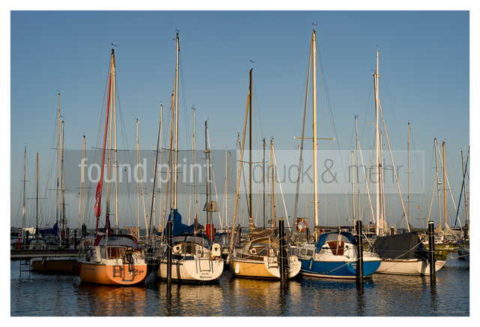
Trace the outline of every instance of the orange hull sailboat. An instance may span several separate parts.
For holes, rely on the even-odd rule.
[[[99,231],[99,222],[101,214],[101,209],[105,167],[107,167],[107,175],[112,181],[112,165],[111,160],[112,152],[115,156],[117,147],[116,140],[116,129],[116,110],[115,105],[116,101],[115,60],[115,54],[113,48],[110,58],[105,125],[104,129],[100,177],[96,189],[94,210],[96,218],[96,238],[94,244],[87,248],[83,256],[79,261],[80,277],[82,282],[110,285],[133,285],[143,282],[147,275],[147,267],[144,253],[133,236],[125,235],[114,235],[110,227],[110,185],[106,184],[106,202],[105,227],[103,231]],[[115,208],[116,226],[118,229],[118,200],[115,196]],[[106,159],[107,143],[109,153]],[[112,126],[112,131],[108,129]]]
[[[84,282],[108,285],[134,285],[142,282],[147,277],[147,266],[145,261],[143,252],[139,247],[135,239],[128,235],[108,235],[99,236],[96,241],[94,246],[87,251],[84,257],[80,261],[80,279]]]

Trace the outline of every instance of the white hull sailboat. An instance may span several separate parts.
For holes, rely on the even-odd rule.
[[[217,280],[223,272],[224,268],[224,262],[221,256],[221,248],[219,244],[214,244],[210,247],[207,240],[201,237],[195,236],[178,236],[173,238],[173,244],[172,253],[173,257],[172,264],[172,280],[201,281],[205,282]],[[163,255],[159,262],[159,269],[157,275],[161,278],[167,278],[167,262],[166,255]],[[164,253],[166,253],[166,247],[163,247]]]

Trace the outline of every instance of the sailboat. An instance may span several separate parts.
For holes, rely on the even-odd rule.
[[[375,216],[376,226],[376,239],[373,245],[373,250],[380,256],[382,262],[376,273],[407,275],[430,275],[430,270],[428,259],[428,254],[423,245],[417,233],[411,231],[409,221],[408,212],[403,205],[403,200],[401,197],[402,206],[406,220],[408,231],[407,233],[392,235],[386,235],[387,225],[385,214],[385,202],[383,194],[383,173],[381,143],[380,118],[382,112],[379,93],[379,53],[377,50],[376,57],[376,67],[373,75],[374,81],[375,122],[375,166],[377,175],[379,179],[376,183],[376,212]],[[447,261],[442,260],[435,260],[435,270],[439,271]],[[388,139],[388,134],[386,134],[388,143],[390,143]],[[400,198],[401,193],[399,189]]]
[[[356,246],[356,240],[352,234],[347,232],[335,232],[318,234],[318,203],[317,150],[318,141],[317,134],[317,102],[316,61],[317,57],[316,52],[316,31],[313,29],[310,44],[310,60],[309,64],[312,81],[313,139],[313,200],[315,229],[314,234],[316,242],[306,242],[296,247],[294,252],[298,255],[301,262],[301,274],[307,276],[325,278],[356,278],[357,251]],[[368,277],[376,271],[380,264],[380,257],[366,251],[363,255],[363,269],[364,277]],[[302,134],[302,143],[304,138]]]
[[[240,162],[242,162],[246,135],[247,116],[248,114],[249,136],[249,180],[248,203],[249,225],[248,240],[244,245],[239,248],[235,248],[235,231],[236,219],[238,214],[239,192],[239,188],[243,166],[241,163],[237,172],[237,185],[234,214],[230,244],[229,255],[229,259],[230,269],[236,277],[240,277],[273,279],[278,280],[281,276],[279,260],[280,247],[278,238],[273,234],[273,230],[257,230],[254,223],[253,212],[252,185],[252,115],[253,69],[249,70],[249,88],[245,119],[243,129],[243,137],[240,148],[241,154]],[[288,255],[288,278],[294,278],[300,273],[300,263],[296,255]]]
[[[182,223],[182,217],[177,207],[178,154],[179,100],[179,61],[180,43],[179,34],[177,31],[176,38],[176,57],[174,90],[171,108],[172,112],[170,148],[170,170],[172,173],[169,183],[170,187],[170,213],[168,219],[173,225],[172,244],[172,255],[171,278],[175,281],[188,281],[209,282],[217,280],[223,272],[224,266],[224,261],[221,256],[221,248],[219,244],[213,242],[213,234],[208,237],[197,231],[196,226],[196,222],[192,225],[186,225]],[[168,278],[168,268],[167,255],[168,245],[164,242],[160,247],[158,254],[159,264],[157,276],[161,278]],[[206,208],[207,210],[207,226],[213,226],[208,219],[211,215],[208,209],[208,191]],[[163,235],[167,234],[165,228]]]
[[[147,275],[147,267],[143,250],[135,238],[129,235],[115,235],[110,225],[110,186],[107,182],[106,199],[105,228],[100,231],[99,224],[100,219],[105,169],[107,165],[107,176],[111,177],[111,153],[117,149],[116,142],[116,135],[111,134],[116,132],[116,79],[115,52],[112,48],[110,59],[105,125],[103,139],[100,179],[96,189],[96,200],[94,208],[96,219],[96,238],[93,245],[88,248],[80,260],[79,258],[80,280],[84,282],[108,285],[133,285],[143,282]],[[107,159],[107,138],[109,142]]]

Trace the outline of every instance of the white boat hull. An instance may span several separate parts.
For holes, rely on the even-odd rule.
[[[217,280],[223,272],[224,268],[224,261],[220,258],[213,259],[201,258],[203,259],[195,258],[194,259],[178,260],[173,260],[172,265],[172,274],[171,276],[173,280],[203,281],[205,282]],[[161,278],[167,278],[167,264],[166,260],[162,260],[159,265],[157,276]]]
[[[430,275],[430,266],[428,262],[423,260],[417,259],[383,259],[380,266],[376,272],[377,273],[385,274],[406,275]],[[435,265],[435,271],[442,269],[446,262],[445,260],[436,260]]]

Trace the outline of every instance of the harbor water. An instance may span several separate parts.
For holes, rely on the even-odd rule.
[[[145,284],[139,287],[113,287],[81,284],[77,276],[44,275],[33,273],[20,273],[20,261],[11,261],[11,316],[18,316],[469,316],[469,269],[467,264],[451,255],[446,265],[437,275],[437,285],[433,290],[430,286],[428,277],[383,275],[375,274],[371,280],[366,282],[363,291],[358,290],[354,281],[325,280],[305,277],[290,281],[284,287],[278,282],[232,278],[227,270],[218,283],[210,285],[186,284],[172,284],[171,293],[167,292],[166,283],[155,279],[153,273],[149,276]]]

